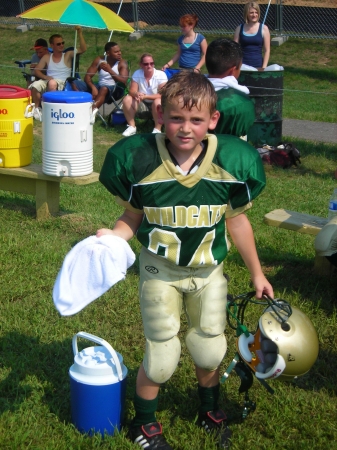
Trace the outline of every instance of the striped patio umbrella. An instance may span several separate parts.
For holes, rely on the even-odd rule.
[[[59,22],[60,24],[86,27],[100,29],[106,29],[112,31],[128,32],[130,33],[135,30],[118,15],[109,9],[99,4],[86,0],[54,0],[49,2],[41,4],[22,13],[16,16],[27,19],[38,19]],[[75,31],[75,43],[74,47],[76,50],[77,33]]]

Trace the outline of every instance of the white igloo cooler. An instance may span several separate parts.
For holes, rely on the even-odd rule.
[[[92,95],[86,92],[68,91],[54,91],[45,93],[42,95],[42,172],[48,175],[59,176],[67,176],[71,177],[88,175],[93,172],[93,128],[94,118],[92,112]]]

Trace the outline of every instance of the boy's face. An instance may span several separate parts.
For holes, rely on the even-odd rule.
[[[241,60],[240,66],[238,68],[236,67],[233,68],[233,72],[232,75],[237,79],[238,79],[240,74],[242,63],[242,62]]]
[[[177,153],[190,152],[192,153],[199,144],[204,138],[208,130],[212,130],[216,127],[220,114],[217,110],[211,115],[208,107],[204,105],[201,105],[201,110],[194,106],[191,110],[182,107],[183,104],[181,99],[174,99],[172,102],[168,103],[163,112],[160,104],[158,108],[159,122],[165,125],[165,131],[166,135],[174,149]]]
[[[49,53],[48,50],[49,49],[45,47],[41,47],[37,49],[36,48],[36,53],[39,59],[41,59],[44,55]]]

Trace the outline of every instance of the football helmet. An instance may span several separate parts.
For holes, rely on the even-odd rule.
[[[319,347],[317,334],[310,319],[299,309],[292,307],[286,302],[280,300],[275,302],[265,310],[259,320],[257,331],[253,336],[250,332],[249,337],[242,333],[237,340],[237,348],[240,355],[244,362],[255,372],[255,376],[260,379],[271,379],[276,378],[286,380],[291,380],[308,372],[317,359]]]

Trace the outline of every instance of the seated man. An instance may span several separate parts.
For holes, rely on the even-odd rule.
[[[93,109],[98,108],[105,102],[111,103],[110,94],[113,94],[114,99],[117,100],[123,96],[125,89],[117,85],[118,82],[126,84],[129,74],[127,61],[122,58],[122,54],[120,48],[116,42],[108,42],[104,48],[106,56],[97,56],[93,61],[91,65],[88,69],[83,81],[81,80],[76,80],[72,82],[72,88],[75,90],[91,92],[94,100]],[[93,83],[92,79],[98,71],[98,84]]]
[[[36,80],[36,78],[34,75],[34,70],[36,66],[40,61],[43,56],[49,54],[48,44],[46,40],[42,38],[40,38],[36,40],[34,45],[31,49],[35,50],[31,58],[31,62],[30,67],[31,76],[27,76],[26,81],[27,79],[27,87],[29,87],[32,82]]]
[[[72,61],[75,55],[75,50],[71,50],[65,53],[63,53],[65,42],[60,34],[54,34],[49,39],[49,43],[54,53],[44,55],[35,68],[34,71],[36,77],[40,78],[39,80],[32,83],[29,87],[32,91],[32,99],[35,104],[34,118],[41,119],[41,97],[44,92],[49,91],[63,90],[67,78],[70,77],[72,68]],[[80,44],[80,49],[76,51],[77,54],[81,54],[85,52],[87,47],[83,36],[81,27],[77,26],[74,28],[78,31]]]
[[[137,111],[142,112],[147,110],[152,112],[154,123],[154,128],[152,133],[161,133],[161,125],[159,122],[157,106],[161,104],[161,96],[158,92],[167,82],[167,75],[162,71],[154,68],[154,61],[152,55],[148,53],[144,53],[140,59],[140,67],[142,67],[133,73],[129,94],[123,99],[123,111],[128,124],[127,129],[123,132],[123,136],[130,136],[136,133],[135,116]]]
[[[241,137],[246,140],[246,136],[255,119],[255,108],[253,103],[249,96],[249,89],[245,86],[239,85],[237,80],[239,76],[242,63],[243,54],[239,44],[227,38],[219,38],[210,43],[207,49],[206,56],[206,65],[208,72],[208,77],[215,89],[217,96],[217,109],[220,113],[220,118],[214,131],[215,134],[229,134]]]

